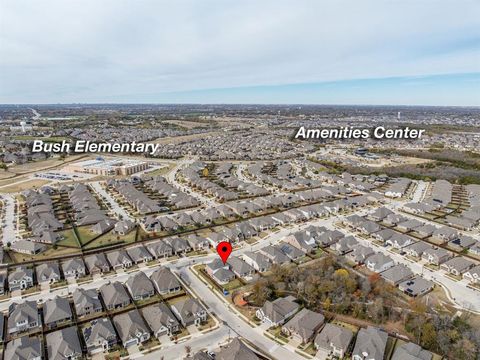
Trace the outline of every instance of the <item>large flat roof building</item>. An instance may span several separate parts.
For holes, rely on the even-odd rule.
[[[71,164],[66,167],[66,171],[85,173],[90,174],[107,176],[110,175],[131,175],[138,172],[146,170],[149,166],[147,162],[145,161],[129,159],[104,159],[99,157],[97,159],[78,162]]]

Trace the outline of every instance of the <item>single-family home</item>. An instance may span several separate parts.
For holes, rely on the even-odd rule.
[[[150,331],[143,319],[138,310],[134,309],[127,312],[113,317],[113,322],[122,343],[125,348],[143,343],[150,338]]]
[[[276,300],[272,301],[267,300],[261,308],[256,311],[256,317],[263,322],[267,323],[271,326],[275,326],[282,325],[293,315],[297,312],[299,308],[299,304],[295,302],[296,299],[292,296],[286,296],[288,297],[278,298]]]
[[[337,325],[331,323],[327,323],[315,338],[314,343],[315,347],[319,352],[328,356],[330,355],[338,358],[343,359],[346,354],[351,342],[353,338],[353,333],[350,329]]]

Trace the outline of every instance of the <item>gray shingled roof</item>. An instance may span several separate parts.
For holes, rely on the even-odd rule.
[[[46,335],[46,339],[48,356],[49,360],[62,360],[76,356],[81,356],[82,350],[78,336],[76,326],[72,326],[61,330],[50,333]]]
[[[353,332],[346,328],[336,325],[329,323],[327,323],[321,331],[316,337],[314,342],[318,347],[322,349],[326,349],[330,350],[331,348],[330,344],[332,344],[337,348],[346,351],[353,337]]]
[[[39,337],[35,337],[23,336],[25,337],[18,338],[8,343],[5,351],[4,358],[10,360],[29,360],[38,357],[42,356],[41,343]]]
[[[383,359],[387,343],[388,335],[387,333],[379,329],[370,326],[366,329],[362,328],[358,333],[354,349],[352,355],[357,355],[361,358],[364,358],[364,354],[367,353],[367,358],[372,359]]]

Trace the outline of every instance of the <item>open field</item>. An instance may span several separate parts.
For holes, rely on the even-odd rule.
[[[61,166],[68,163],[73,162],[86,157],[86,155],[72,155],[63,160],[59,158],[52,158],[40,161],[35,161],[22,164],[18,165],[11,166],[8,168],[8,172],[20,175],[23,174],[30,173],[42,170],[49,169],[56,167]]]
[[[38,180],[34,179],[36,180],[29,180],[18,182],[15,183],[9,186],[0,186],[0,190],[5,193],[11,193],[20,192],[25,190],[38,188],[51,182],[48,180]]]
[[[16,175],[7,171],[2,170],[1,172],[0,170],[0,180],[7,179],[15,176]]]
[[[131,243],[135,242],[136,231],[132,231],[124,236],[119,236],[112,231],[110,231],[84,246],[85,250],[94,248],[107,246],[120,243]]]
[[[168,120],[164,122],[167,123],[177,125],[187,129],[190,129],[200,127],[207,127],[210,125],[209,123],[192,121],[182,120]]]
[[[176,165],[174,163],[170,163],[164,167],[151,171],[146,171],[145,174],[149,176],[162,176],[166,174],[172,170]]]
[[[148,142],[151,143],[163,144],[178,143],[197,139],[202,138],[209,135],[217,135],[221,133],[218,131],[214,131],[212,132],[211,132],[196,134],[182,136],[161,138]]]
[[[13,137],[14,140],[24,140],[22,141],[29,140],[42,140],[45,142],[61,142],[65,140],[66,141],[71,140],[67,137],[58,137],[60,136],[54,137],[39,137],[27,135],[18,135]]]

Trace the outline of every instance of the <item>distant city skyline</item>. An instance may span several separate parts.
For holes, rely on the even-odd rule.
[[[220,103],[399,105],[480,106],[480,2],[472,0],[415,1],[343,0],[332,2],[307,0],[289,1],[222,1],[218,0],[142,1],[89,0],[77,1],[45,0],[39,3],[25,0],[1,0],[0,8],[0,103]]]

